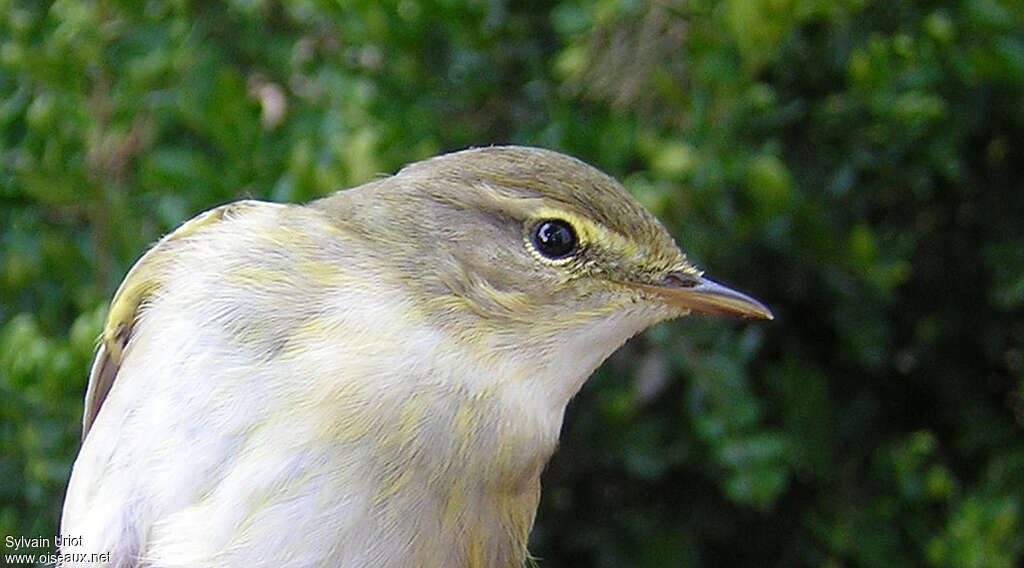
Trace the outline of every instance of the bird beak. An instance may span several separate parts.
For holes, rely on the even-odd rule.
[[[653,294],[668,305],[701,313],[768,320],[775,319],[772,313],[764,304],[749,296],[698,275],[682,272],[670,273],[660,284],[640,284],[635,286]]]

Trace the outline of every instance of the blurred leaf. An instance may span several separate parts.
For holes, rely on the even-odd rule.
[[[771,323],[721,322],[698,316],[654,328],[624,347],[587,385],[567,412],[561,446],[547,470],[532,550],[543,566],[1018,566],[1022,562],[1024,326],[1024,192],[1020,191],[1024,118],[1024,9],[1010,0],[866,2],[862,0],[443,2],[428,0],[374,2],[0,2],[0,535],[49,535],[57,527],[63,490],[78,441],[83,390],[107,302],[126,271],[152,241],[203,209],[242,197],[302,202],[398,169],[400,165],[448,150],[513,141],[568,152],[615,175],[664,222],[691,259],[715,278],[768,302],[778,317]]]

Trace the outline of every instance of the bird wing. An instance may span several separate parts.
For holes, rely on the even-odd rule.
[[[240,201],[218,207],[196,216],[162,239],[142,256],[129,271],[116,293],[111,303],[104,329],[99,340],[99,346],[90,373],[84,404],[82,439],[86,437],[115,381],[122,362],[125,350],[131,340],[133,328],[148,299],[159,290],[167,265],[175,258],[170,252],[185,239],[194,235],[203,228],[239,214],[258,205],[257,201]]]

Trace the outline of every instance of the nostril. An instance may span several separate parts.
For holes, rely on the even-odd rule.
[[[699,279],[695,276],[683,273],[671,273],[665,279],[665,285],[670,287],[681,288],[693,288],[699,286]]]

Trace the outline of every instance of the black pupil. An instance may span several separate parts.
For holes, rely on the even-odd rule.
[[[534,242],[538,250],[544,255],[553,259],[562,258],[570,254],[575,250],[577,242],[576,235],[571,226],[564,221],[556,220],[547,220],[540,223],[535,230],[534,237]]]

